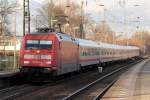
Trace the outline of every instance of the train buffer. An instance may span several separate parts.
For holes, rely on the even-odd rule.
[[[149,86],[150,80],[150,59],[148,59],[134,66],[126,72],[120,76],[116,83],[111,87],[103,97],[102,100],[150,100],[150,84]]]

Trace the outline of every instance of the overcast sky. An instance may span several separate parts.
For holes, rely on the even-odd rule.
[[[111,26],[112,30],[118,33],[121,33],[126,31],[127,32],[123,34],[130,35],[132,35],[130,34],[138,29],[135,27],[139,26],[139,30],[145,30],[150,31],[150,0],[126,0],[126,3],[122,2],[125,0],[87,0],[87,8],[85,5],[86,9],[86,12],[90,13],[93,19],[98,23],[104,20],[104,8],[105,10],[105,18],[107,22]],[[37,7],[40,7],[40,4],[49,2],[47,1],[49,0],[30,0],[30,5],[32,10],[31,14],[35,14],[36,11],[35,11]],[[66,3],[67,0],[54,0],[55,2],[59,2]],[[81,4],[81,0],[70,0],[70,1],[79,3],[80,4]],[[17,26],[20,27],[17,31],[21,31],[21,27],[21,26]],[[22,4],[22,1],[24,0],[19,0],[20,4]],[[126,26],[124,23],[126,20]],[[105,5],[103,6],[98,6],[100,5]],[[85,1],[86,3],[86,0],[82,0]],[[134,6],[137,5],[139,6]],[[20,33],[22,32],[18,32]]]

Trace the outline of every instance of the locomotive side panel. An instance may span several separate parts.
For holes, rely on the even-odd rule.
[[[60,46],[61,46],[60,49],[60,73],[58,74],[62,74],[70,72],[77,71],[78,69],[78,45],[72,42],[68,41],[61,41]]]

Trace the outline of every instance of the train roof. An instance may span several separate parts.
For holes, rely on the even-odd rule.
[[[69,41],[77,43],[79,42],[74,38],[69,35],[62,33],[56,33],[56,35],[59,41]]]
[[[79,45],[84,46],[92,47],[103,48],[116,49],[129,50],[134,50],[132,49],[136,50],[137,49],[138,51],[139,48],[135,46],[125,46],[112,44],[100,42],[95,42],[91,40],[77,39],[79,41]]]
[[[101,42],[97,42],[90,40],[81,39],[77,38],[74,38],[69,35],[63,33],[51,32],[44,33],[38,32],[33,32],[35,33],[30,33],[30,35],[45,35],[56,34],[57,37],[59,41],[70,41],[75,43],[79,43],[79,45],[84,46],[91,47],[102,48],[117,49],[128,50],[126,49],[132,50],[132,49],[136,50],[137,49],[138,51],[139,48],[135,46],[128,46],[118,45],[112,44]]]
[[[138,47],[134,46],[127,46],[119,45],[111,44],[100,42],[100,46],[101,45],[105,48],[106,47],[112,49],[110,48],[121,49],[140,49]]]
[[[79,45],[83,46],[94,47],[100,47],[100,45],[98,43],[91,40],[87,40],[81,39],[78,38],[77,40],[79,41]]]
[[[58,33],[60,32],[56,33],[58,32],[34,32],[26,35],[30,35],[36,36],[43,35],[52,35],[52,34],[57,36],[55,37],[57,37],[59,41],[68,41],[76,43],[78,43],[78,41],[74,38],[69,35],[62,33]]]

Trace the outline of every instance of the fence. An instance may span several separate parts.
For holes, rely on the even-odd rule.
[[[0,71],[15,71],[19,69],[19,60],[18,56],[10,55],[0,55]]]
[[[7,39],[5,39],[2,37],[0,37],[0,71],[15,71],[19,69],[19,60],[18,55],[20,48],[20,40],[22,39],[18,39],[15,37],[16,38],[9,36],[8,35]]]

